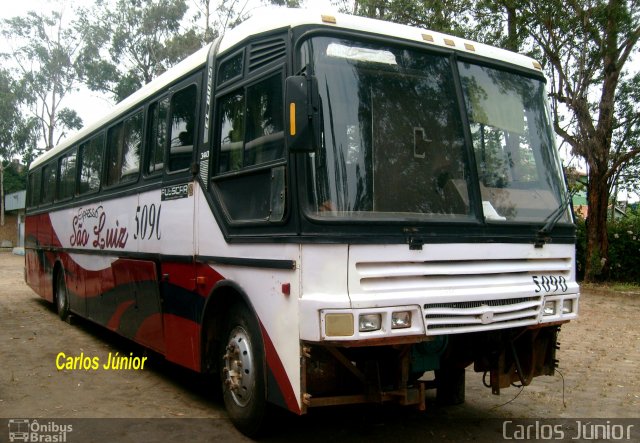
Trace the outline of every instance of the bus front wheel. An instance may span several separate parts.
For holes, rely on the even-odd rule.
[[[264,430],[267,405],[266,400],[265,363],[264,351],[259,326],[253,314],[244,305],[235,305],[230,309],[219,357],[220,370],[224,403],[232,423],[244,434],[251,437],[258,436]]]
[[[69,302],[67,289],[65,279],[64,270],[60,269],[56,276],[56,306],[59,317],[63,320],[67,319],[69,315]]]

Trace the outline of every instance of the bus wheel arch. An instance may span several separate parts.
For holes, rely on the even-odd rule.
[[[262,433],[267,423],[267,403],[266,356],[259,322],[254,310],[242,290],[232,283],[222,283],[213,290],[206,304],[202,323],[203,371],[210,374],[217,373],[216,379],[220,381],[223,401],[231,420],[236,427],[247,436],[254,437]]]
[[[70,313],[70,308],[68,290],[66,283],[64,267],[60,261],[56,261],[54,266],[52,283],[53,285],[53,299],[58,315],[62,320],[66,320]]]
[[[249,305],[248,299],[242,290],[234,283],[227,281],[220,281],[212,290],[204,305],[201,321],[201,364],[202,372],[211,374],[217,372],[216,360],[220,343],[223,339],[222,337],[226,314],[234,303],[240,303]]]

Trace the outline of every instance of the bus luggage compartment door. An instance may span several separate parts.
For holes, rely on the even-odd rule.
[[[160,296],[156,263],[152,261],[125,259],[119,259],[112,263],[112,268],[115,286],[111,301],[113,313],[107,325],[111,329],[159,352],[164,353],[164,345]]]

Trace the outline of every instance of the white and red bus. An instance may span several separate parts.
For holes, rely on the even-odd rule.
[[[495,394],[515,383],[527,386],[535,376],[554,374],[559,326],[577,316],[579,293],[574,271],[575,229],[545,99],[545,79],[538,63],[527,57],[435,32],[358,17],[320,14],[297,10],[279,10],[247,21],[136,92],[105,117],[34,161],[30,168],[26,228],[26,281],[39,295],[55,304],[62,319],[71,314],[92,320],[161,354],[168,360],[220,379],[225,403],[234,425],[251,436],[259,431],[272,404],[300,415],[317,406],[389,401],[423,406],[425,383],[419,380],[426,371],[435,371],[439,399],[452,402],[464,400],[465,368],[473,363]]]

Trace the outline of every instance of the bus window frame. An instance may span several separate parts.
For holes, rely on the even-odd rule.
[[[98,188],[94,190],[90,190],[85,192],[81,192],[81,167],[77,167],[77,180],[76,189],[78,198],[82,198],[94,195],[95,194],[99,194],[104,187],[103,178],[105,174],[105,161],[104,161],[106,153],[106,127],[103,127],[84,139],[77,145],[78,153],[78,166],[82,166],[80,162],[82,158],[80,152],[82,147],[89,144],[97,138],[102,136],[102,145],[100,150],[100,154],[102,161],[99,173],[100,181]]]
[[[200,128],[200,122],[203,110],[201,109],[202,101],[202,86],[203,72],[199,71],[184,78],[170,88],[168,94],[165,96],[169,98],[169,111],[167,117],[167,140],[165,144],[165,151],[163,175],[166,179],[170,179],[186,173],[190,171],[196,161],[196,153],[199,152],[199,141],[198,137]],[[194,123],[191,158],[189,166],[171,171],[169,168],[169,159],[171,152],[171,132],[174,107],[174,96],[192,86],[196,87],[194,110]]]
[[[143,180],[154,180],[163,175],[165,168],[166,159],[164,159],[162,168],[149,172],[148,170],[152,160],[150,147],[152,140],[153,130],[152,125],[154,121],[151,115],[152,107],[167,99],[170,106],[170,92],[166,92],[145,103],[144,110],[145,117],[144,130],[143,152],[141,169]],[[167,116],[165,118],[165,124],[168,125],[170,112],[167,112]],[[166,145],[168,142],[166,139],[162,150],[166,156]]]
[[[246,77],[245,73],[246,67],[246,46],[245,46],[227,55],[223,58],[217,63],[215,81],[214,93],[217,98],[218,94],[218,90],[224,90],[228,86],[232,84],[241,79]],[[222,66],[227,62],[238,56],[239,55],[242,62],[242,65],[240,69],[240,73],[230,78],[220,82],[217,80],[220,79],[220,71]]]
[[[292,198],[291,177],[291,164],[288,151],[286,149],[284,135],[282,139],[283,150],[280,158],[257,164],[245,165],[244,161],[247,129],[246,125],[247,101],[247,90],[251,87],[260,83],[276,75],[280,75],[281,79],[283,130],[285,125],[284,94],[284,85],[287,74],[288,58],[276,62],[243,77],[234,83],[230,81],[225,82],[226,87],[216,90],[213,98],[214,102],[214,112],[212,150],[212,164],[210,170],[210,191],[215,197],[216,205],[223,216],[224,223],[230,228],[249,227],[266,227],[283,226],[288,224],[291,213]],[[273,221],[266,219],[248,219],[236,220],[232,218],[225,203],[222,192],[217,183],[260,174],[267,170],[273,170],[281,166],[285,168],[285,178],[284,182],[285,190],[285,206],[282,219]],[[243,164],[239,169],[221,172],[219,170],[221,145],[220,134],[221,127],[220,104],[223,98],[241,90],[244,98],[243,105],[243,137],[242,146]],[[247,46],[253,42],[247,42]]]
[[[27,200],[27,208],[32,209],[37,209],[40,205],[40,196],[42,184],[42,166],[39,166],[33,170],[29,172],[27,180],[28,199]],[[34,195],[33,193],[36,186],[38,190],[37,201],[34,201]],[[33,181],[38,183],[31,183],[31,177],[33,177]]]
[[[147,116],[145,112],[146,107],[146,103],[141,103],[124,115],[104,128],[105,137],[103,147],[102,177],[101,184],[96,192],[99,193],[103,190],[110,190],[135,186],[139,184],[142,176],[142,160],[144,156],[146,141],[144,136],[146,125],[146,120]],[[109,132],[120,124],[123,124],[138,113],[142,115],[142,132],[140,152],[138,158],[138,167],[137,176],[135,180],[122,181],[122,173],[117,183],[108,184],[109,140]]]
[[[67,150],[66,150],[58,157],[57,162],[57,169],[56,190],[55,194],[54,203],[59,203],[66,202],[70,200],[75,198],[78,194],[79,179],[78,174],[78,155],[79,145],[75,144]],[[64,159],[69,157],[73,154],[75,154],[76,161],[73,182],[73,192],[71,196],[60,197],[61,189],[61,185],[62,181],[61,172],[62,163]]]
[[[39,200],[39,207],[44,207],[51,206],[55,204],[55,200],[57,188],[58,174],[58,170],[57,166],[59,157],[54,157],[56,158],[51,159],[44,163],[41,167],[40,193]],[[50,199],[47,201],[44,200],[44,190],[46,186],[45,181],[45,172],[48,168],[52,169],[54,174],[53,179],[53,190]]]

